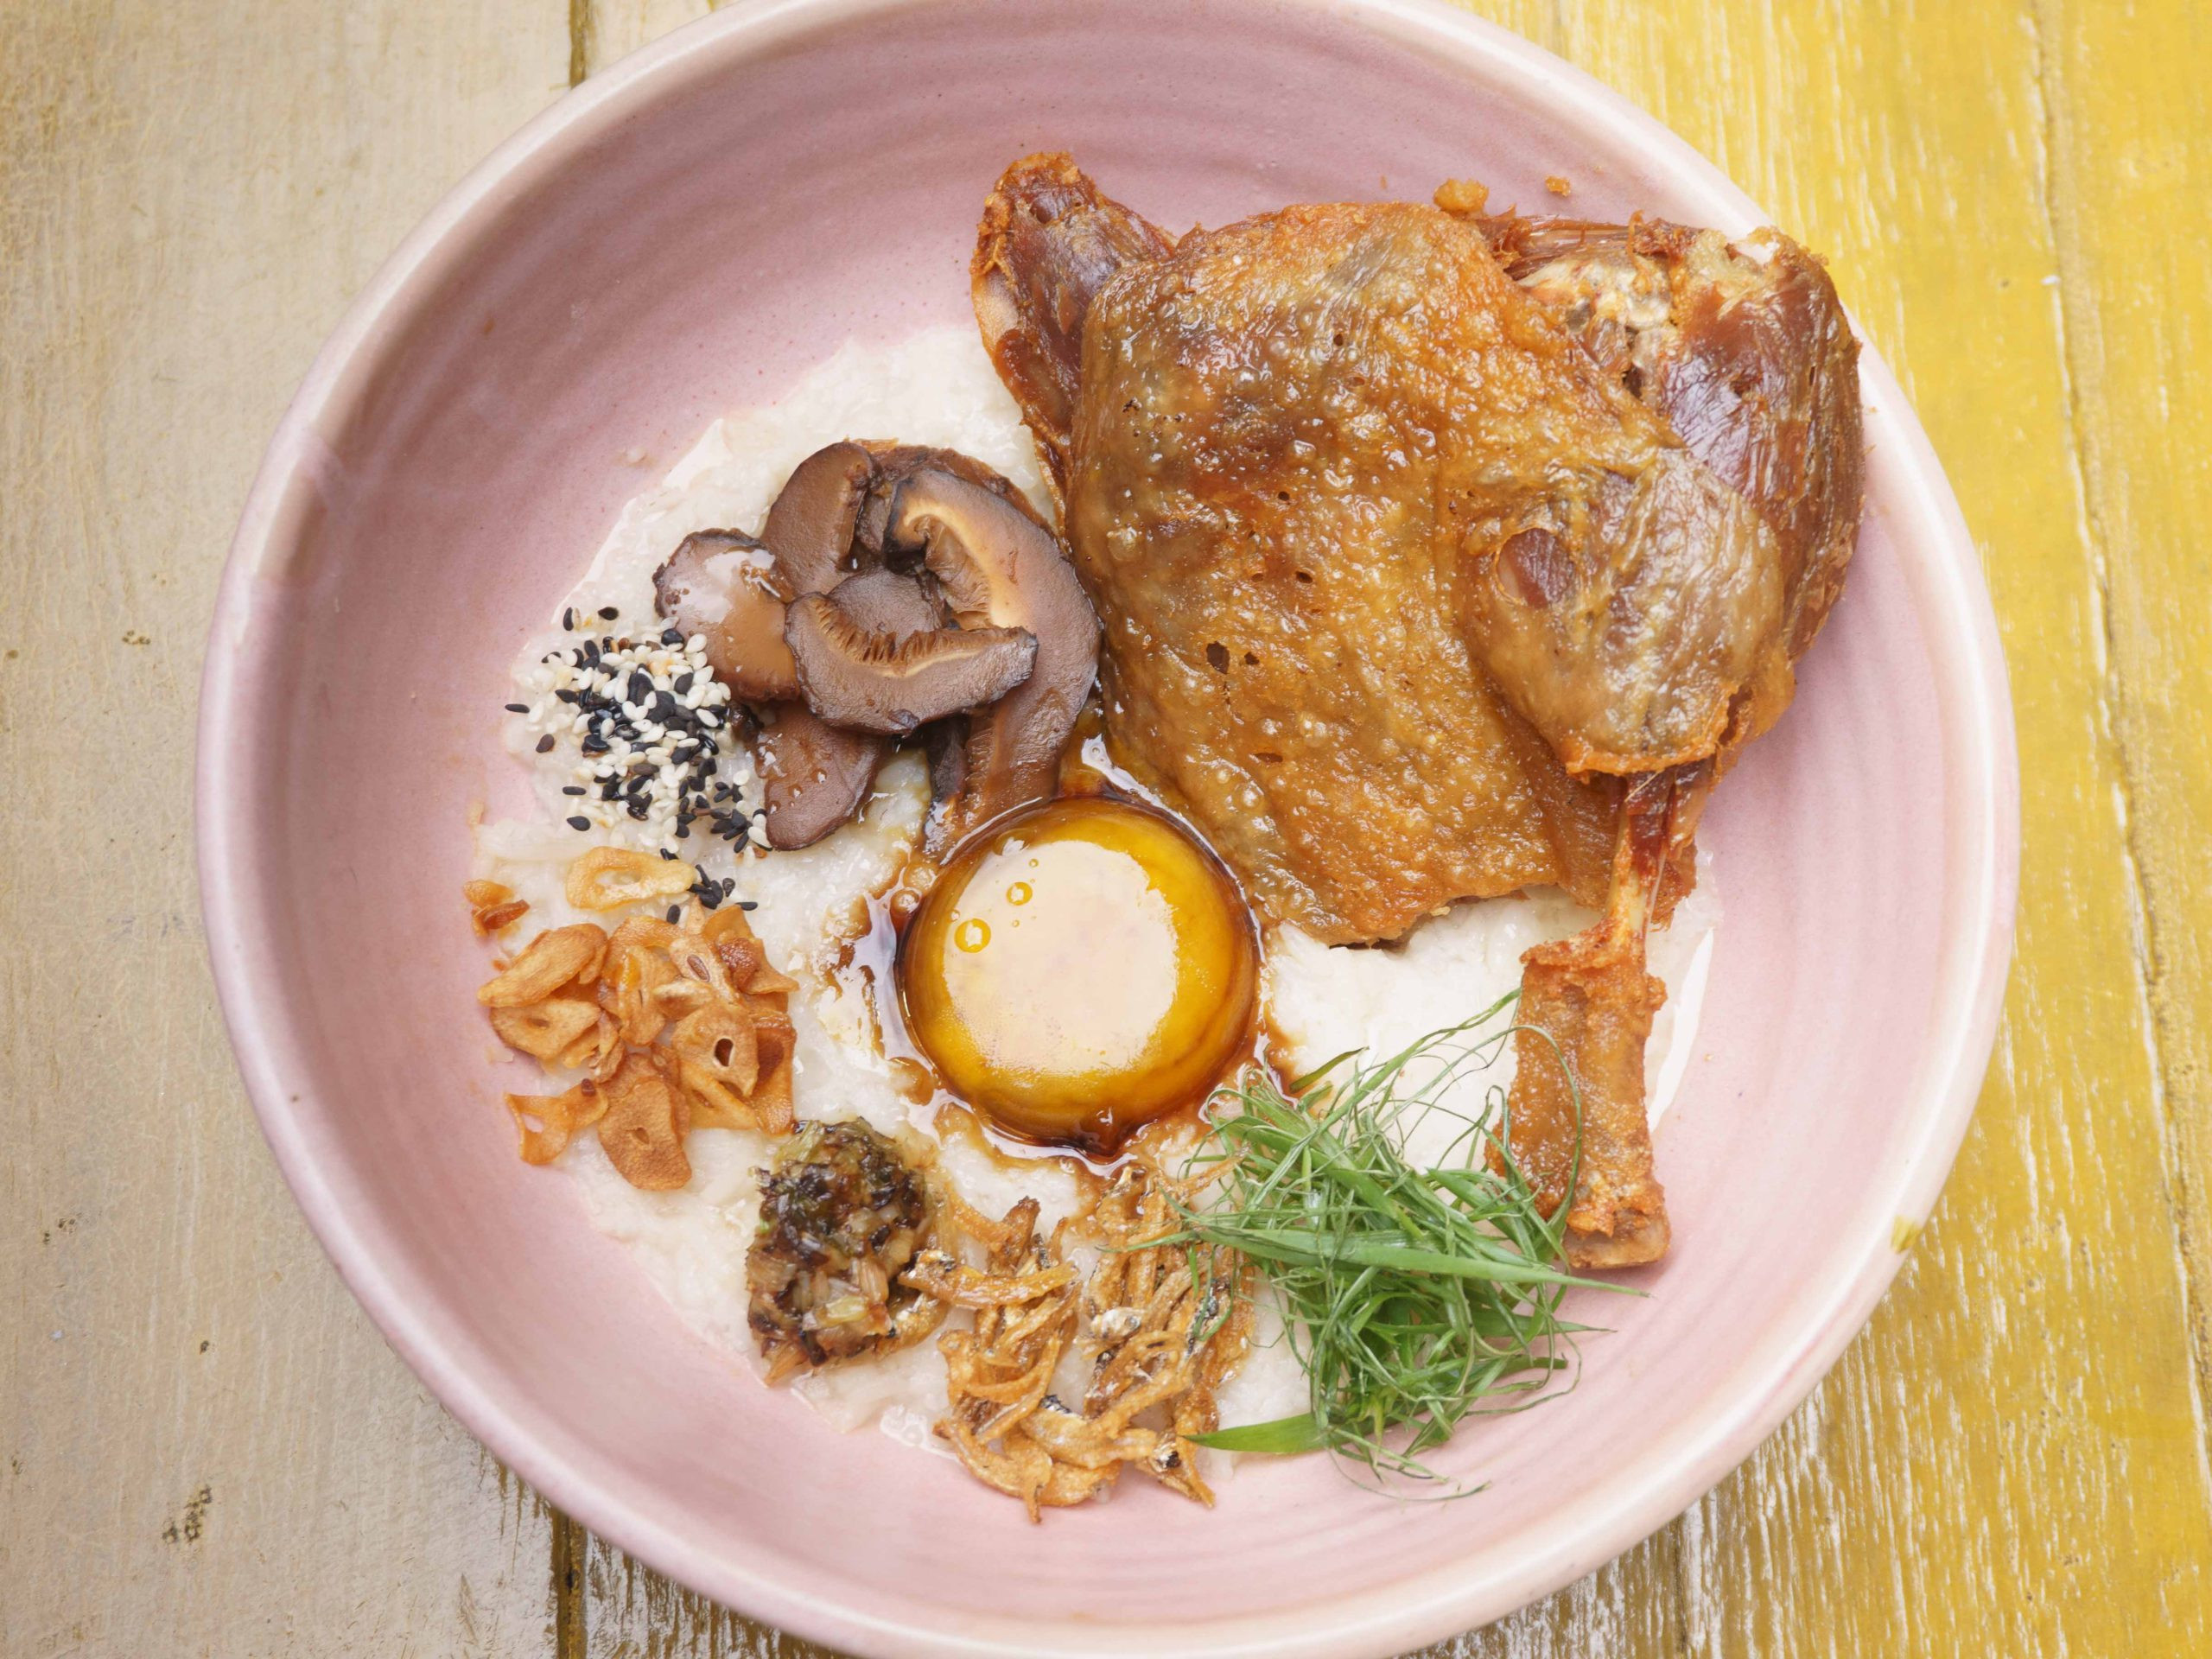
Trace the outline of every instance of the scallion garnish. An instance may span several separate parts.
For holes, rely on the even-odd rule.
[[[1475,1116],[1445,1103],[1456,1083],[1489,1065],[1517,1027],[1491,1027],[1515,999],[1509,995],[1474,1020],[1431,1034],[1387,1060],[1345,1054],[1282,1090],[1263,1068],[1253,1067],[1217,1096],[1213,1134],[1194,1156],[1193,1173],[1221,1165],[1204,1199],[1180,1203],[1180,1243],[1236,1250],[1256,1265],[1281,1297],[1288,1340],[1311,1384],[1307,1414],[1197,1437],[1217,1449],[1283,1454],[1324,1448],[1374,1475],[1434,1478],[1420,1455],[1445,1443],[1466,1416],[1526,1408],[1573,1363],[1574,1335],[1594,1328],[1563,1320],[1560,1304],[1567,1288],[1624,1289],[1567,1273],[1560,1265],[1565,1205],[1550,1219],[1510,1150],[1504,1089],[1491,1085]],[[1408,1161],[1408,1135],[1425,1118],[1441,1112],[1459,1122],[1448,1149],[1433,1164]]]

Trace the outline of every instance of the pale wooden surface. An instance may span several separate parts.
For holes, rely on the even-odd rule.
[[[709,1656],[806,1651],[682,1593],[550,1513],[451,1423],[380,1344],[297,1219],[240,1098],[204,970],[189,864],[190,734],[201,639],[223,549],[261,447],[317,341],[391,245],[460,172],[568,84],[705,9],[704,0],[0,0],[0,1093],[10,1131],[0,1172],[0,1655]],[[1833,261],[1842,289],[1914,396],[1980,541],[2014,669],[2027,832],[2019,953],[1998,1063],[1947,1197],[1870,1330],[1785,1429],[1688,1516],[1590,1579],[1448,1650],[1475,1656],[2178,1654],[2212,1651],[2212,1490],[2202,1392],[2212,1372],[2212,991],[2202,934],[2212,924],[2212,24],[2194,1],[1483,0],[1476,8],[1580,62],[1671,123]]]

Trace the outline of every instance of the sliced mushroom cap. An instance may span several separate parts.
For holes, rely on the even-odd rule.
[[[764,787],[765,832],[771,848],[791,851],[819,841],[851,818],[865,799],[889,747],[878,736],[842,730],[819,719],[804,702],[788,702],[765,711],[754,742],[756,766]]]
[[[796,666],[784,639],[785,603],[773,588],[772,556],[753,538],[734,531],[714,529],[688,536],[655,575],[657,609],[686,633],[705,636],[709,664],[738,698],[754,704],[798,696]]]
[[[948,626],[949,615],[919,577],[884,569],[874,569],[848,577],[830,591],[830,599],[853,624],[874,632],[894,634],[899,638]]]
[[[839,730],[825,723],[801,702],[795,666],[785,701],[765,709],[753,747],[763,786],[765,832],[772,848],[787,851],[810,845],[847,822],[865,798],[888,747],[874,736]],[[826,592],[844,579],[851,552],[854,527],[874,468],[868,452],[855,442],[839,442],[817,451],[792,471],[769,511],[760,538],[773,557],[773,579],[785,600]]]
[[[953,715],[930,727],[925,734],[932,803],[942,810],[963,792],[967,773],[967,749],[969,720],[964,715]]]
[[[929,470],[940,472],[991,492],[1041,525],[1046,524],[1017,486],[990,467],[959,452],[933,447],[873,443],[868,446],[874,465],[874,474],[859,514],[854,537],[857,551],[882,562],[893,550],[886,546],[893,504],[899,488],[917,474]]]
[[[903,633],[868,629],[839,607],[834,594],[802,596],[789,609],[785,632],[808,706],[823,720],[846,729],[899,736],[950,714],[996,701],[1028,677],[1037,649],[1037,639],[1020,628],[932,629]]]
[[[855,525],[874,470],[874,460],[861,444],[847,442],[830,445],[806,458],[791,474],[771,507],[760,538],[774,557],[779,582],[785,600],[830,591],[849,571]]]
[[[1027,678],[995,703],[971,716],[964,785],[941,819],[940,839],[951,840],[1020,805],[1050,796],[1056,784],[1058,756],[1095,680],[1100,626],[1059,542],[1029,513],[998,493],[940,468],[918,471],[899,486],[892,499],[884,535],[890,552],[919,552],[963,629],[1023,629],[1037,639],[1034,664]]]

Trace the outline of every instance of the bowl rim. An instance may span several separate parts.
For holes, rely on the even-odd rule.
[[[1446,1567],[1282,1614],[1111,1626],[917,1617],[909,1603],[875,1607],[815,1597],[693,1542],[577,1467],[526,1400],[484,1385],[446,1347],[437,1324],[406,1296],[350,1215],[344,1170],[327,1166],[297,1104],[313,1088],[283,1010],[252,857],[255,826],[237,785],[273,711],[262,686],[277,631],[257,625],[260,590],[283,570],[322,440],[359,402],[381,339],[404,324],[509,202],[668,89],[797,43],[817,29],[934,8],[958,0],[773,0],[700,18],[572,89],[509,137],[445,194],[382,265],[323,345],[278,426],[251,490],[221,581],[202,677],[194,809],[202,915],[213,977],[245,1085],[279,1168],[341,1279],[423,1384],[492,1452],[559,1509],[631,1554],[714,1599],[809,1638],[874,1655],[1190,1653],[1343,1656],[1403,1651],[1486,1624],[1592,1571],[1685,1510],[1761,1443],[1806,1396],[1866,1321],[1904,1258],[1881,1224],[1840,1245],[1793,1331],[1692,1414],[1695,1430],[1614,1476],[1478,1567]],[[1919,1219],[1931,1210],[1966,1130],[1993,1046],[2011,955],[2018,858],[2018,770],[2005,666],[1977,552],[1936,457],[1886,365],[1869,346],[1861,353],[1862,395],[1888,424],[1885,477],[1930,532],[1914,563],[1915,609],[1935,620],[1955,811],[1948,833],[1958,925],[1945,940],[1916,1113],[1862,1215]],[[1714,226],[1737,232],[1771,221],[1709,161],[1648,113],[1543,48],[1440,0],[1272,0],[1282,10],[1328,14],[1460,76],[1488,70],[1530,82],[1601,139],[1643,149]]]

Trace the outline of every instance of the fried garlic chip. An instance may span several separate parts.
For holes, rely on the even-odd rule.
[[[791,1134],[796,1124],[793,1095],[796,1034],[786,1005],[799,982],[775,969],[739,905],[709,912],[689,897],[678,911],[626,918],[609,932],[588,922],[540,933],[478,992],[500,1040],[563,1077],[582,1072],[597,1087],[592,1119],[617,1170],[635,1186],[664,1191],[686,1184],[690,1170],[683,1139],[692,1127]],[[564,877],[566,898],[581,909],[607,910],[684,895],[698,880],[692,864],[627,849],[600,847],[580,855]],[[530,1104],[536,1097],[512,1096],[528,1160],[543,1162],[556,1155],[574,1135],[560,1109]],[[474,881],[464,891],[479,921],[519,902],[499,883]],[[931,1297],[927,1305],[941,1318],[943,1304]]]
[[[487,1007],[520,1007],[541,1001],[571,982],[588,982],[594,979],[608,939],[605,931],[592,923],[580,923],[540,933],[505,969],[478,989],[478,1001]]]
[[[645,1191],[674,1191],[688,1184],[691,1170],[683,1141],[686,1127],[684,1103],[649,1056],[632,1052],[604,1087],[608,1106],[597,1125],[601,1147],[616,1169],[631,1185]]]
[[[479,937],[486,937],[504,931],[520,919],[531,909],[527,902],[517,899],[511,889],[500,883],[478,879],[464,885],[464,897],[470,907],[472,926]]]
[[[601,846],[587,850],[570,865],[563,882],[566,900],[578,910],[607,911],[637,903],[676,898],[688,892],[697,881],[698,871],[690,863],[632,849]]]
[[[670,1008],[657,995],[664,988],[678,982],[676,970],[663,950],[635,937],[635,922],[626,922],[611,940],[599,983],[599,1002],[618,1025],[623,1042],[636,1047],[650,1047],[660,1035],[670,1017]]]
[[[596,1038],[601,1012],[596,1002],[566,997],[554,997],[523,1007],[493,1007],[488,1014],[495,1033],[506,1046],[532,1057],[558,1064],[581,1037]]]
[[[694,1099],[693,1126],[751,1129],[760,1127],[758,1116],[747,1103],[760,1080],[760,1047],[755,1024],[749,1015],[724,1003],[711,1003],[684,1017],[673,1029],[670,1045],[683,1086]]]
[[[598,1122],[607,1108],[605,1094],[589,1079],[557,1096],[505,1096],[505,1102],[516,1123],[520,1141],[520,1154],[524,1161],[538,1166],[553,1161],[567,1146],[574,1135]]]
[[[779,1011],[755,1012],[755,1037],[760,1056],[760,1077],[749,1103],[763,1131],[779,1135],[791,1133],[796,1122],[793,1090],[796,1033],[788,1016]]]

